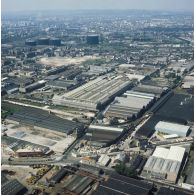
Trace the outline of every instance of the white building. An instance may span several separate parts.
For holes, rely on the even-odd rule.
[[[161,121],[157,123],[155,127],[155,130],[163,133],[170,134],[177,134],[179,136],[183,136],[183,137],[187,136],[188,132],[189,132],[190,126],[183,125],[174,123],[167,122]]]
[[[152,156],[149,157],[147,161],[143,170],[143,174],[145,174],[147,178],[152,178],[164,180],[175,183],[178,177],[178,176],[181,166],[184,156],[185,152],[185,148],[184,148],[177,146],[171,146],[170,149],[159,147],[156,148]]]

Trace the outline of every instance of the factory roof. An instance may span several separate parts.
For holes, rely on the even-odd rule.
[[[122,105],[126,105],[126,107],[139,108],[141,109],[142,108],[145,106],[147,106],[151,100],[143,97],[136,97],[128,95],[126,96],[128,97],[116,97],[114,103],[117,104]]]
[[[49,182],[56,184],[56,183],[60,182],[61,178],[62,180],[63,178],[67,173],[68,175],[68,171],[64,168],[62,168],[50,178]]]
[[[168,149],[161,147],[156,147],[156,148],[152,156],[159,158],[167,159],[181,162],[183,158],[185,152],[185,148],[178,146],[171,146],[170,149]]]
[[[40,149],[45,152],[49,151],[49,147],[44,146],[36,144],[33,144],[30,142],[22,140],[12,137],[6,136],[2,136],[1,139],[2,143],[1,141],[2,145],[4,145],[8,147],[14,151],[18,151],[16,150],[23,148],[32,147],[30,148],[37,150],[35,149]]]
[[[135,91],[138,91],[148,93],[153,93],[157,95],[160,95],[164,90],[164,88],[156,86],[146,85],[141,84],[136,87],[132,89]]]
[[[65,189],[67,189],[72,192],[75,192],[77,194],[81,194],[90,184],[90,183],[94,182],[92,181],[94,180],[86,176],[78,175],[73,175],[75,176],[71,177],[65,185],[65,187],[64,185]]]
[[[159,121],[155,127],[156,130],[161,131],[163,129],[169,130],[171,132],[173,131],[176,132],[174,131],[179,132],[184,132],[182,133],[186,134],[190,128],[190,126],[183,125],[169,122],[161,121],[160,122]]]
[[[113,174],[109,179],[101,184],[100,185],[94,193],[93,191],[93,195],[111,194],[116,195],[120,194],[137,195],[137,194],[141,195],[145,195],[149,194],[150,190],[152,189],[153,185],[145,182],[127,177],[116,174]]]
[[[64,119],[61,118],[54,115],[50,114],[47,112],[40,109],[30,108],[26,108],[27,107],[24,108],[10,116],[7,117],[7,119],[16,121],[27,125],[31,125],[43,128],[49,129],[54,131],[63,132],[68,134],[72,132],[72,130],[83,128],[83,125],[80,123],[75,122]]]
[[[181,162],[183,158],[185,152],[185,148],[177,146],[171,146],[171,147],[168,154],[166,158],[168,159],[177,161]]]
[[[166,158],[169,152],[169,149],[164,148],[160,147],[156,147],[155,152],[154,150],[153,156],[160,158]]]
[[[4,183],[1,187],[1,194],[4,195],[8,195],[21,194],[21,195],[25,193],[27,190],[18,180],[14,179],[15,180],[10,180]]]
[[[147,93],[135,91],[129,90],[131,91],[125,91],[127,92],[123,94],[128,95],[129,95],[137,97],[140,97],[152,99],[155,97],[155,94],[149,93]]]
[[[52,101],[56,104],[63,104],[70,107],[74,107],[84,109],[89,109],[89,110],[93,108],[93,110],[97,108],[98,104],[103,105],[107,103],[110,99],[118,94],[123,92],[126,88],[130,86],[131,82],[128,78],[124,77],[113,77],[101,76],[96,79],[91,81],[61,96],[55,96]],[[92,108],[91,104],[93,104]]]
[[[89,128],[91,129],[95,129],[109,131],[113,131],[122,132],[123,130],[123,128],[119,128],[107,126],[100,126],[94,125],[90,125]]]
[[[157,195],[166,195],[164,194],[169,195],[189,195],[192,193],[182,192],[184,191],[172,190],[170,189],[165,187],[161,187],[159,191],[158,190]]]

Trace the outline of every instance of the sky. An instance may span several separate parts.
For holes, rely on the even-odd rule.
[[[66,10],[93,9],[131,9],[152,10],[174,10],[174,11],[178,10],[193,11],[194,7],[194,3],[193,5],[194,0],[1,0],[1,8],[2,12],[28,11],[41,10]]]

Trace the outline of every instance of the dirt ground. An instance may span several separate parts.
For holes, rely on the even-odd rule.
[[[91,59],[99,59],[98,57],[94,56],[84,56],[82,57],[73,57],[75,58],[67,57],[44,57],[39,59],[38,63],[45,65],[57,67],[57,66],[68,65],[74,64],[75,65],[79,65],[84,62]]]

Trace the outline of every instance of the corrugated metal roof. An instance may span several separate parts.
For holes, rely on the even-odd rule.
[[[160,121],[160,123],[159,121],[155,127],[155,130],[160,131],[166,130],[167,131],[174,132],[172,131],[176,132],[175,131],[179,133],[181,133],[181,132],[185,134],[187,134],[188,130],[189,130],[190,126],[183,125],[175,123],[166,122],[164,121]]]
[[[169,149],[164,148],[160,147],[156,147],[155,152],[154,150],[153,156],[160,158],[162,158],[166,159],[167,156],[169,152]]]
[[[181,162],[183,158],[185,152],[185,148],[177,146],[171,146],[169,153],[167,157],[167,159],[173,160]]]
[[[89,129],[96,129],[108,131],[110,130],[111,131],[115,131],[122,132],[123,130],[123,128],[110,127],[106,126],[99,126],[95,125],[91,125],[90,124]]]

